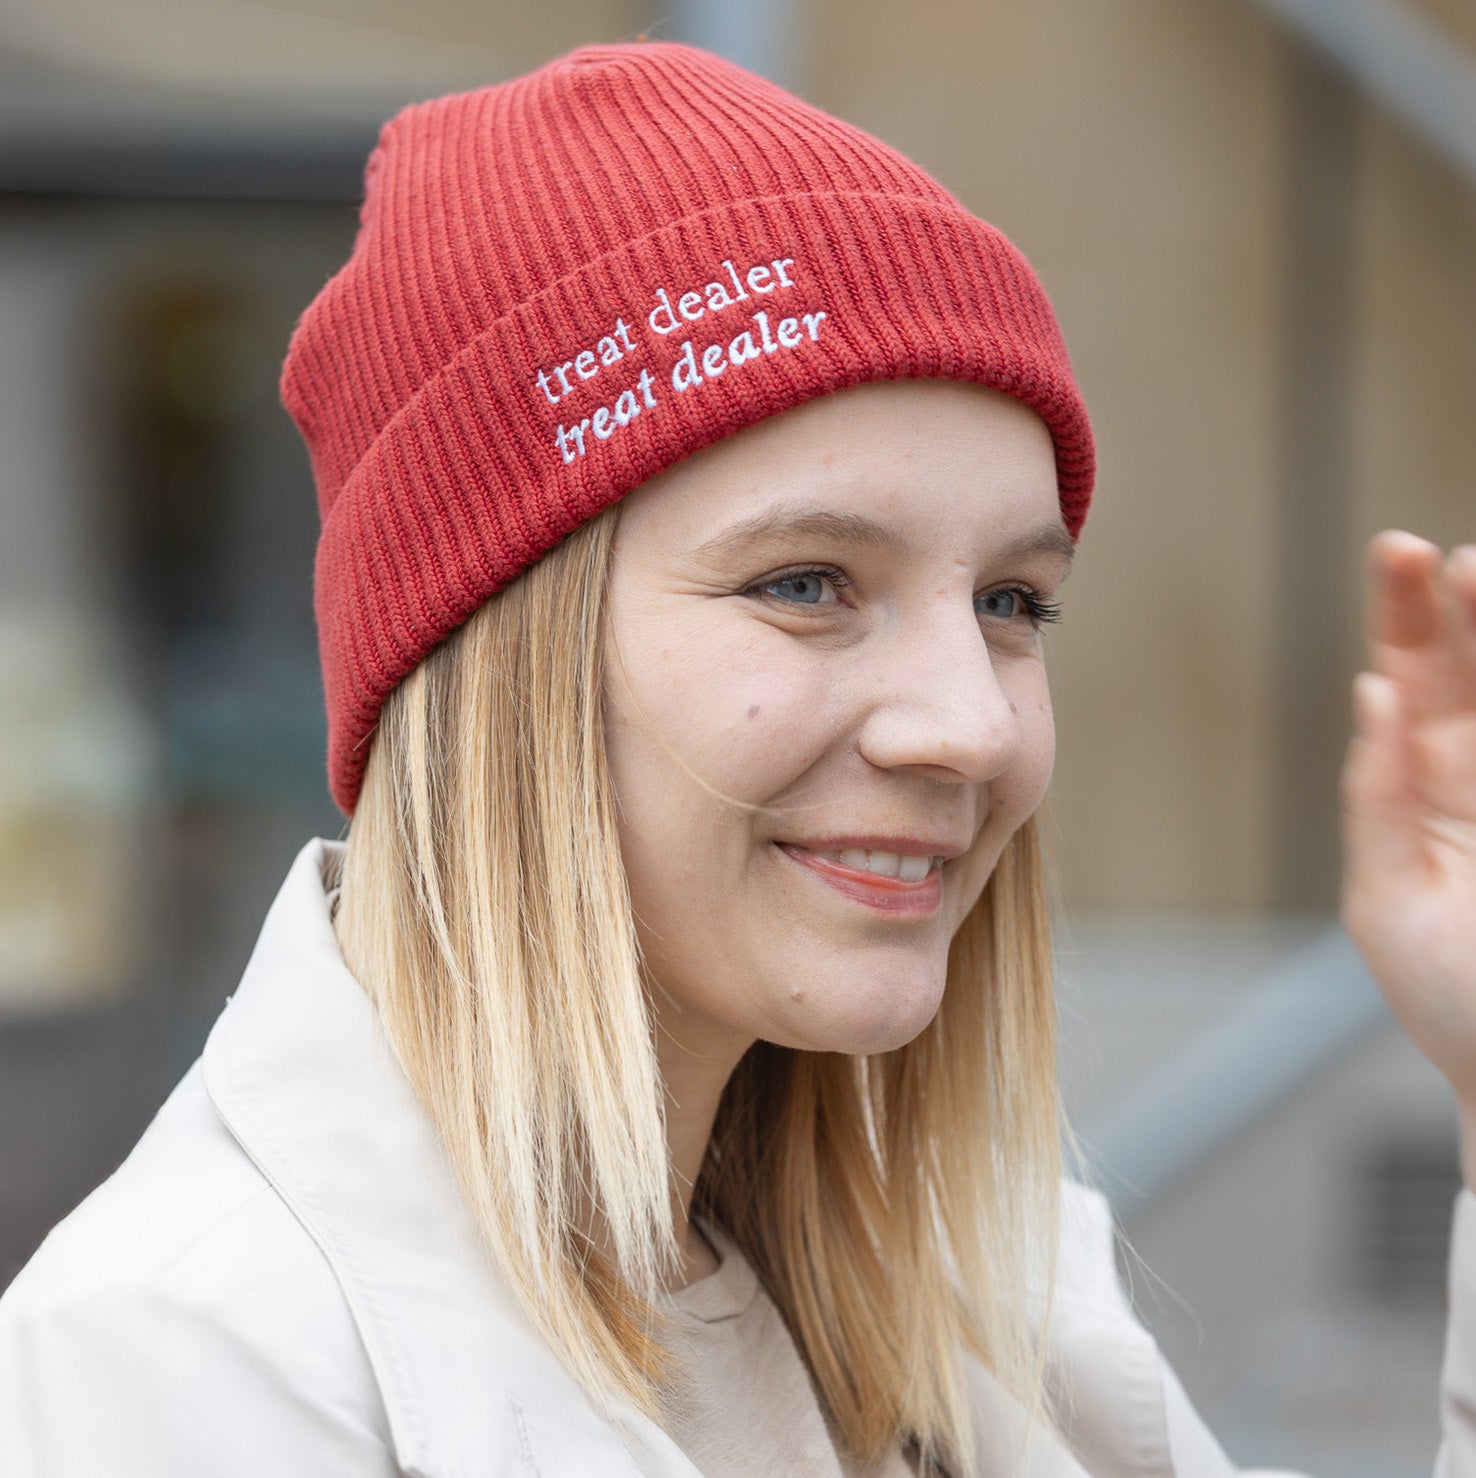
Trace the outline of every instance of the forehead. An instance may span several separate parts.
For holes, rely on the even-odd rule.
[[[1058,527],[1063,553],[1071,551],[1059,510],[1053,442],[1043,422],[1024,404],[992,390],[951,380],[869,383],[824,396],[758,423],[690,457],[627,496],[621,519],[622,543],[639,535],[717,556],[798,536],[826,537],[854,545],[881,545],[890,541],[965,536],[970,541],[1009,540],[1026,528]]]

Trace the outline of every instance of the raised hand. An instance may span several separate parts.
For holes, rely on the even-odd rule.
[[[1476,545],[1460,546],[1446,558],[1438,547],[1409,533],[1385,532],[1369,545],[1368,669],[1354,680],[1355,731],[1343,772],[1344,852],[1342,919],[1401,1023],[1418,1047],[1449,1080],[1460,1103],[1468,1184],[1476,1170]]]

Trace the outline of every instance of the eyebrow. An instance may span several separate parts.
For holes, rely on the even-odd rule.
[[[997,553],[998,558],[1009,559],[1037,553],[1055,554],[1069,567],[1074,560],[1076,545],[1062,523],[1047,523],[1029,531],[1018,538],[1007,542]]]
[[[891,542],[892,537],[885,526],[863,515],[834,509],[770,510],[742,519],[698,546],[695,552],[698,556],[719,556],[732,554],[755,544],[784,537],[821,537],[858,547],[875,548]]]
[[[885,525],[862,514],[818,508],[768,510],[741,520],[699,545],[693,553],[700,558],[730,556],[764,541],[797,537],[821,537],[860,548],[881,548],[895,541],[895,534]],[[1061,523],[1045,523],[1024,533],[994,551],[994,557],[1005,560],[1036,553],[1055,554],[1069,564],[1075,556],[1075,544]]]

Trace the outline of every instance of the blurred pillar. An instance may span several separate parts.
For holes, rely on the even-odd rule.
[[[138,859],[148,856],[154,833],[158,757],[127,681],[127,653],[118,639],[95,495],[98,471],[86,381],[90,365],[78,309],[95,283],[99,254],[86,216],[73,211],[32,213],[11,207],[0,246],[0,436],[0,770],[0,1029],[15,1015],[62,1009],[127,993],[144,984],[157,884]]]
[[[1347,659],[1360,615],[1358,566],[1351,561],[1352,373],[1356,284],[1354,274],[1358,100],[1346,78],[1333,65],[1296,44],[1289,48],[1284,211],[1283,343],[1279,409],[1279,491],[1276,522],[1277,625],[1274,766],[1277,822],[1272,897],[1282,907],[1322,909],[1336,900],[1340,843],[1336,779],[1348,730]]]
[[[805,75],[803,21],[804,4],[796,0],[676,0],[670,33],[675,39],[713,51],[787,88],[799,88]]]

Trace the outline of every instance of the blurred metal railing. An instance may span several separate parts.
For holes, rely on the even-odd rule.
[[[1273,1109],[1309,1078],[1337,1061],[1391,1019],[1388,1009],[1347,935],[1335,926],[1284,961],[1238,1006],[1191,1045],[1166,1060],[1120,1102],[1088,1122],[1080,1136],[1099,1173],[1101,1185],[1118,1213],[1137,1213],[1181,1175],[1202,1162]]]
[[[1255,0],[1321,54],[1333,62],[1425,142],[1476,185],[1476,62],[1413,6],[1394,0]]]

